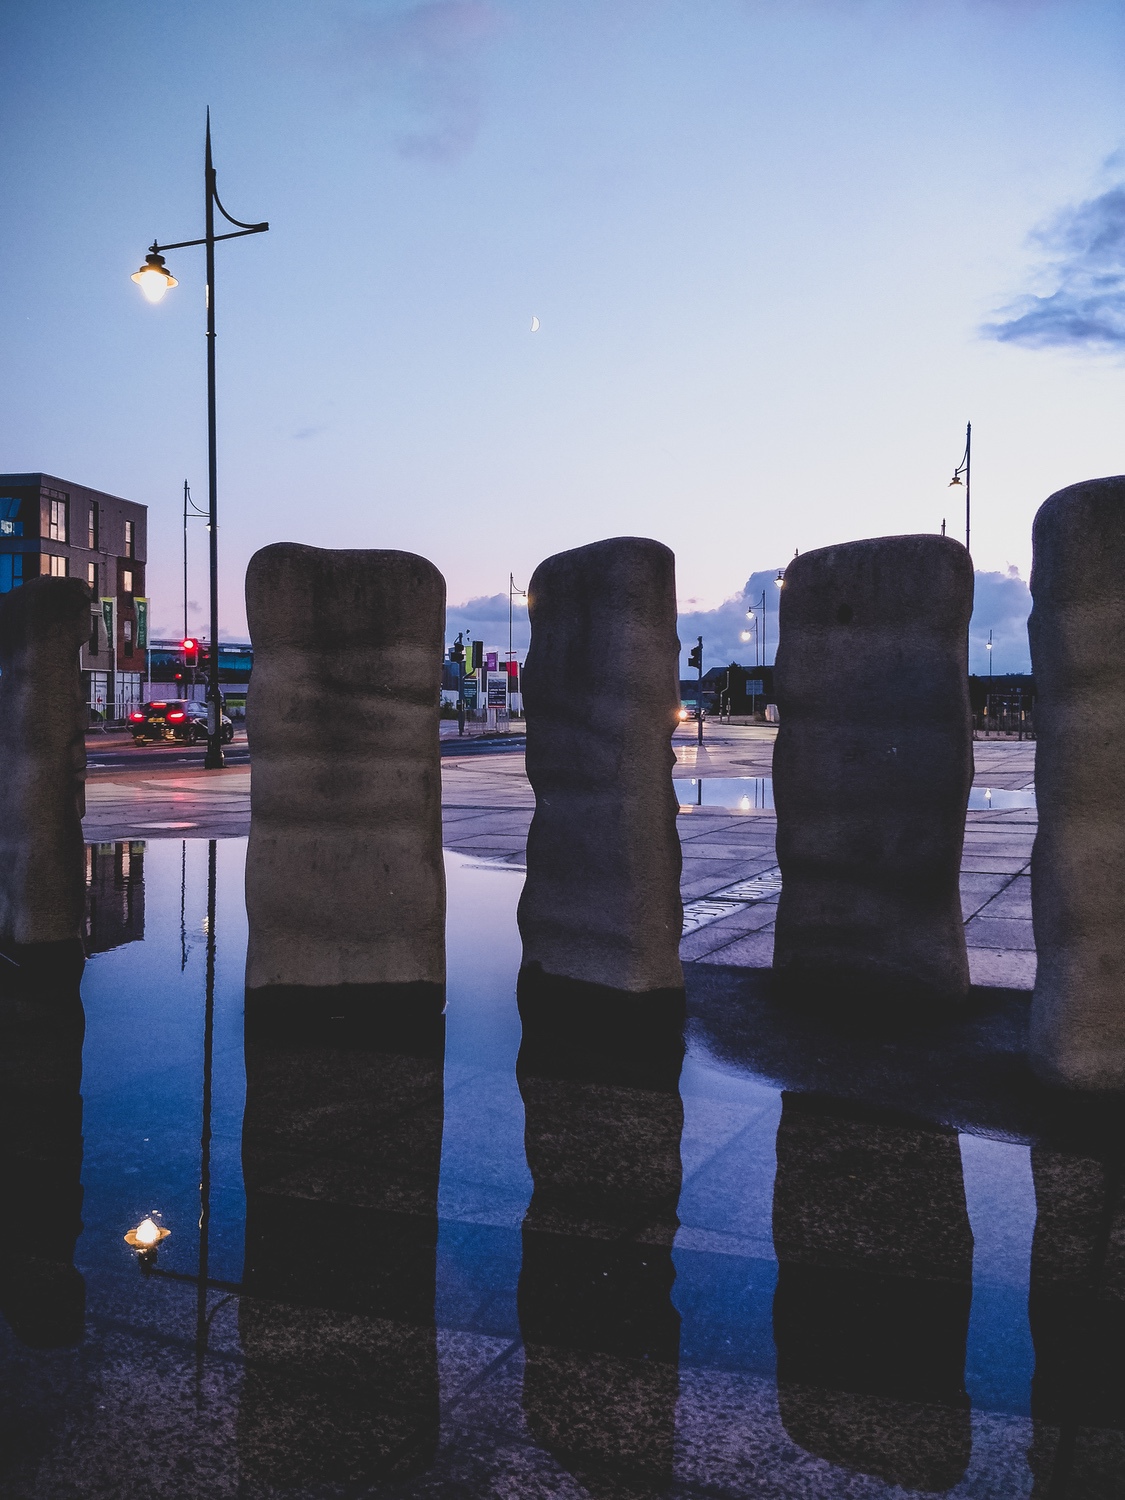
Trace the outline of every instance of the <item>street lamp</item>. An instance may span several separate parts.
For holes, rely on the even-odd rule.
[[[964,477],[965,501],[965,542],[966,550],[970,550],[971,450],[971,422],[966,425],[966,443],[963,457],[953,474],[949,487],[962,487],[962,474]]]
[[[168,290],[178,284],[165,265],[162,251],[205,245],[206,249],[206,316],[209,504],[208,517],[210,568],[210,629],[211,649],[207,684],[208,732],[204,769],[217,769],[224,765],[221,735],[221,699],[219,676],[218,550],[215,367],[215,278],[214,249],[216,242],[269,231],[269,223],[246,224],[229,215],[218,198],[212,155],[209,108],[206,119],[205,152],[205,234],[204,238],[161,245],[154,241],[141,268],[131,276],[150,303],[157,304]],[[237,227],[234,233],[214,234],[214,211],[216,207],[226,220]]]

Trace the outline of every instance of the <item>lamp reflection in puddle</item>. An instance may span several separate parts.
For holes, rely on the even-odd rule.
[[[142,1268],[147,1270],[155,1264],[158,1247],[172,1232],[168,1229],[157,1225],[151,1217],[146,1217],[136,1228],[129,1231],[124,1235],[125,1242],[137,1252],[139,1262]]]

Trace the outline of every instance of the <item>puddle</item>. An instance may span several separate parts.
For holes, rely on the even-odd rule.
[[[96,846],[89,864],[91,952],[82,982],[81,1112],[50,1109],[64,1140],[60,1171],[81,1176],[81,1228],[72,1258],[86,1297],[73,1348],[41,1349],[0,1326],[0,1367],[20,1402],[9,1423],[12,1493],[77,1493],[78,1477],[111,1466],[99,1492],[125,1485],[118,1434],[151,1429],[166,1463],[186,1471],[206,1451],[208,1495],[374,1493],[409,1429],[417,1475],[440,1463],[438,1401],[470,1398],[485,1434],[507,1429],[509,1402],[522,1402],[530,1437],[564,1466],[623,1442],[640,1421],[638,1472],[720,1494],[745,1493],[752,1460],[737,1460],[730,1488],[692,1470],[692,1453],[740,1452],[765,1422],[779,1475],[815,1461],[820,1494],[851,1483],[864,1443],[890,1419],[859,1408],[854,1452],[838,1460],[816,1413],[796,1409],[802,1387],[875,1390],[907,1319],[906,1397],[948,1408],[911,1471],[917,1489],[946,1489],[958,1473],[1024,1464],[1029,1424],[1011,1421],[978,1451],[970,1444],[971,1407],[1022,1419],[1029,1410],[1033,1357],[1026,1301],[1036,1207],[1028,1148],[1005,1141],[959,1147],[956,1130],[866,1117],[852,1103],[778,1088],[743,1060],[739,1015],[690,1024],[683,1066],[623,1087],[599,1075],[517,1072],[520,869],[447,853],[449,974],[443,1048],[400,1056],[322,1052],[252,1059],[250,1089],[243,1043],[244,840],[167,840]],[[928,1270],[882,1297],[882,1255],[901,1241]],[[171,1232],[147,1274],[122,1236],[148,1216]],[[715,893],[724,910],[777,896],[776,868]],[[705,781],[704,794],[747,796],[768,807],[765,778]],[[814,1274],[813,1263],[843,1235],[865,1248]],[[271,1109],[291,1134],[262,1154]],[[0,1305],[9,1313],[13,1287],[0,1261]],[[783,1366],[791,1386],[780,1408],[773,1384]],[[509,1350],[523,1350],[495,1379],[487,1373]],[[453,1492],[461,1481],[437,1474],[435,1492]],[[12,1126],[0,1149],[18,1153]]]
[[[774,809],[772,777],[715,777],[711,778],[674,778],[674,785],[682,812],[694,806],[712,807],[748,813],[770,811]],[[1036,809],[1035,790],[1013,790],[975,786],[970,791],[968,806],[969,810],[1007,810]]]

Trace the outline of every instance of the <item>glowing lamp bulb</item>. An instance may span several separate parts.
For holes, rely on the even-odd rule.
[[[146,1217],[136,1228],[127,1232],[124,1237],[127,1244],[147,1257],[147,1253],[155,1250],[158,1245],[170,1235],[170,1231],[157,1225],[151,1217]]]
[[[177,285],[177,280],[168,272],[162,255],[153,250],[146,257],[146,261],[138,271],[132,274],[131,279],[139,285],[147,301],[152,304],[160,302],[168,289]]]
[[[685,721],[688,717],[688,712],[685,708],[681,708],[678,713],[678,717],[681,721]]]
[[[146,1217],[135,1231],[136,1243],[143,1248],[150,1248],[160,1241],[160,1230],[151,1218]]]
[[[745,630],[741,632],[741,639],[744,643],[748,641],[752,638],[751,636],[751,632]]]
[[[750,800],[748,796],[744,795],[741,799],[739,806],[741,811],[749,811],[751,808]]]

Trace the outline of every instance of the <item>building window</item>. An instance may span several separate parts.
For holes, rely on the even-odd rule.
[[[90,504],[88,519],[88,550],[98,550],[99,544],[99,508],[96,501]]]
[[[49,526],[48,531],[49,539],[64,543],[68,542],[68,501],[64,499],[53,499],[49,501]]]
[[[68,559],[62,556],[52,555],[46,555],[43,560],[46,565],[44,571],[52,577],[68,577]]]
[[[87,579],[88,585],[92,593],[96,596],[98,595],[98,565],[93,563],[87,564]]]
[[[134,577],[132,569],[123,569],[121,572],[121,592],[128,595],[132,594],[134,590]]]
[[[100,612],[92,611],[90,618],[90,633],[88,645],[88,655],[95,656],[99,654],[100,644],[100,637],[99,626],[101,619]]]
[[[124,654],[127,658],[133,656],[133,621],[126,618],[123,622],[123,632]]]
[[[23,578],[23,554],[0,553],[0,593],[5,593],[22,584]]]
[[[125,535],[125,556],[129,558],[135,558],[136,554],[135,545],[135,522],[129,520],[124,521]]]
[[[23,523],[17,519],[20,507],[20,502],[18,498],[6,497],[0,497],[0,536],[23,536]]]

